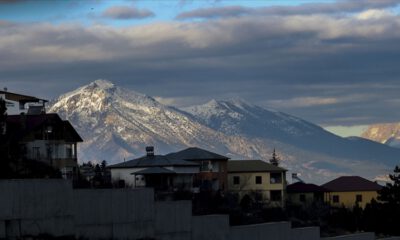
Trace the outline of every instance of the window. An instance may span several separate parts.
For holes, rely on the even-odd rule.
[[[201,161],[200,170],[202,172],[212,172],[213,170],[213,165],[211,161]]]
[[[256,176],[255,179],[255,183],[258,184],[262,184],[262,176]]]
[[[299,197],[299,201],[302,202],[306,202],[306,198],[305,194],[300,194]]]
[[[357,194],[356,197],[356,202],[362,202],[362,195],[361,194]]]
[[[274,190],[270,192],[270,195],[271,201],[281,201],[282,199],[282,191],[278,190]]]
[[[339,196],[337,195],[333,195],[332,198],[332,202],[335,203],[339,203]]]
[[[280,173],[271,173],[270,176],[270,183],[273,184],[282,183],[282,174]]]
[[[73,156],[72,144],[67,144],[65,145],[66,149],[66,158],[72,158]]]
[[[236,185],[240,184],[240,177],[238,176],[234,176],[233,179],[233,184]]]

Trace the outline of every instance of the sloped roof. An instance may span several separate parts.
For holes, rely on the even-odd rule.
[[[65,141],[78,142],[82,142],[83,140],[74,128],[69,121],[61,119],[58,114],[54,113],[49,114],[27,115],[28,114],[20,115],[8,115],[6,120],[7,126],[7,134],[11,137],[9,138],[17,140],[22,138],[26,135],[38,129],[47,125],[55,127],[54,131],[58,131],[59,134],[58,137],[62,137]]]
[[[117,164],[111,165],[110,164],[109,168],[129,168],[150,167],[154,167],[159,166],[157,167],[170,166],[198,166],[198,164],[192,162],[186,161],[179,159],[173,159],[163,155],[159,155],[147,156],[147,155],[142,157],[128,161]]]
[[[211,152],[200,148],[195,147],[191,147],[184,150],[178,152],[172,153],[165,155],[169,158],[173,159],[194,160],[220,160],[225,161],[229,159],[228,157]]]
[[[288,185],[286,189],[288,193],[305,193],[322,192],[326,192],[328,191],[324,188],[314,184],[309,183],[297,182],[289,185]]]
[[[25,103],[28,102],[48,102],[48,101],[44,99],[40,99],[32,96],[24,95],[16,93],[8,92],[9,91],[4,91],[0,90],[0,94],[4,94],[6,99],[8,100]]]
[[[142,175],[148,175],[165,174],[173,174],[177,173],[173,171],[162,167],[158,167],[159,166],[155,167],[151,167],[135,172],[131,173],[131,175],[141,174]]]
[[[378,184],[361,177],[357,176],[342,176],[322,185],[322,187],[332,192],[336,192],[357,191],[377,191],[381,189],[383,187]]]
[[[279,167],[263,161],[259,160],[230,160],[232,161],[228,161],[228,173],[241,172],[282,172],[287,171],[286,169]]]

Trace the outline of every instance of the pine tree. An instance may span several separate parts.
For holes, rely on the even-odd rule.
[[[273,151],[272,158],[270,159],[270,163],[273,165],[278,166],[280,161],[280,160],[276,153],[275,149],[275,147]]]
[[[398,206],[399,206],[400,202],[400,167],[396,166],[394,170],[394,173],[389,175],[390,179],[391,179],[392,183],[388,183],[383,187],[379,193],[378,199],[385,202]]]

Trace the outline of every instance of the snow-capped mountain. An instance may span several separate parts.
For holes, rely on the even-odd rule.
[[[369,126],[367,130],[362,134],[362,137],[378,142],[388,145],[393,147],[400,148],[400,123],[387,123],[385,124],[376,124]]]
[[[400,158],[400,151],[374,142],[357,139],[345,139],[332,134],[318,126],[288,114],[269,110],[239,100],[219,101],[213,100],[206,104],[180,110],[172,107],[165,106],[149,96],[119,87],[108,81],[97,80],[74,91],[67,93],[50,103],[49,112],[59,113],[61,117],[70,121],[84,139],[84,143],[79,146],[79,161],[100,161],[104,159],[111,163],[119,162],[143,155],[145,146],[154,145],[157,154],[164,154],[191,146],[197,146],[236,159],[258,159],[269,160],[275,147],[282,160],[282,166],[293,172],[301,173],[304,179],[319,183],[339,175],[359,175],[371,178],[391,171],[395,161]]]
[[[239,135],[252,139],[256,138],[273,140],[288,144],[304,150],[326,154],[333,157],[381,162],[389,165],[395,163],[394,159],[399,155],[400,151],[374,142],[351,138],[346,139],[335,135],[314,124],[293,116],[273,110],[269,110],[264,108],[247,103],[241,100],[221,101],[213,100],[205,104],[184,109],[190,113],[199,121],[217,131],[223,132],[228,135]]]
[[[120,161],[124,158],[130,158],[141,155],[145,146],[154,145],[157,151],[162,152],[178,150],[186,146],[205,144],[208,148],[223,147],[223,145],[216,143],[215,139],[223,138],[220,134],[190,119],[172,108],[163,105],[150,97],[130,90],[119,88],[109,81],[97,80],[74,91],[61,96],[50,105],[49,112],[56,112],[73,124],[84,139],[81,149],[80,158],[85,161],[105,159],[112,162]]]

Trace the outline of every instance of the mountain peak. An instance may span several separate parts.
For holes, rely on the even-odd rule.
[[[97,79],[99,80],[96,80],[89,84],[89,86],[96,86],[102,89],[107,90],[105,89],[115,88],[114,82],[113,84],[111,81],[101,79]]]

